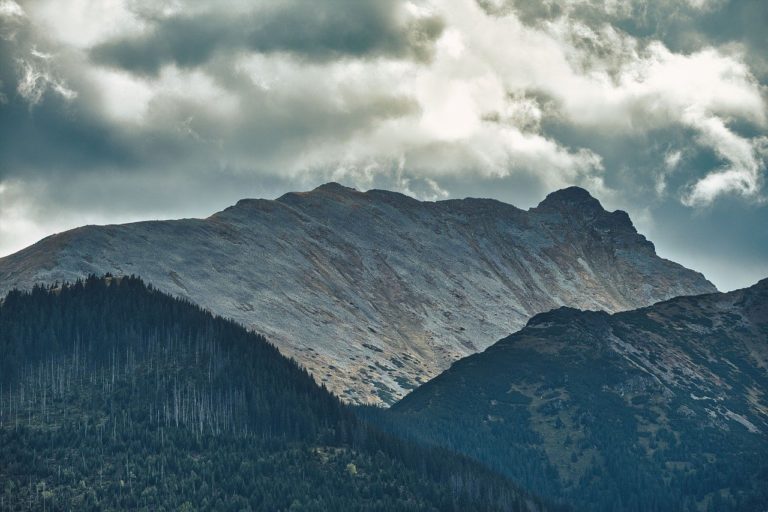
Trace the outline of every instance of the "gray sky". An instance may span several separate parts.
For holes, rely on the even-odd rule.
[[[766,183],[768,139],[768,4],[762,0],[490,0],[412,1],[390,0],[66,0],[0,0],[0,255],[9,254],[49,234],[83,224],[208,215],[244,197],[272,197],[332,180],[362,189],[389,188],[423,199],[474,196],[494,197],[524,207],[535,205],[551,190],[574,184],[588,188],[607,208],[627,210],[641,232],[654,241],[660,254],[703,272],[723,291],[748,285],[768,275],[768,205]]]

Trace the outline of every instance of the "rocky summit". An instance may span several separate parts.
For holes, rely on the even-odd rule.
[[[296,359],[330,389],[349,402],[389,404],[448,367],[455,360],[484,349],[494,341],[522,327],[535,314],[563,306],[612,312],[645,306],[675,296],[716,291],[702,275],[656,255],[653,244],[637,233],[625,211],[608,212],[585,190],[574,187],[552,193],[536,207],[526,211],[492,199],[470,199],[423,202],[398,193],[380,190],[361,192],[331,182],[309,192],[287,194],[275,200],[246,199],[206,219],[140,222],[122,225],[87,226],[55,235],[0,260],[0,291],[72,280],[91,274],[139,275],[160,290],[182,297],[266,335],[285,354]]]

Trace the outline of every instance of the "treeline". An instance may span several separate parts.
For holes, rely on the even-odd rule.
[[[153,290],[137,278],[93,277],[68,285],[34,288],[30,293],[12,291],[0,304],[0,510],[377,510],[498,510],[511,511],[544,509],[543,503],[521,492],[505,478],[449,451],[420,447],[386,435],[368,425],[262,337],[188,303]]]

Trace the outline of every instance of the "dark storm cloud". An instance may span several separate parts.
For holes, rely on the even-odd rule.
[[[192,67],[202,65],[218,52],[254,51],[262,53],[285,52],[305,59],[326,61],[334,58],[353,57],[357,58],[384,56],[428,60],[432,52],[434,42],[443,30],[443,21],[437,16],[419,17],[407,16],[400,2],[388,0],[334,0],[317,2],[285,2],[244,13],[234,14],[211,11],[184,13],[164,19],[154,20],[148,34],[104,43],[91,50],[94,62],[119,67],[139,73],[156,74],[163,65],[172,63],[182,67]]]
[[[543,21],[555,19],[562,14],[563,9],[560,3],[548,0],[536,2],[524,0],[506,0],[501,2],[492,0],[476,0],[477,4],[487,13],[494,16],[506,16],[512,14],[516,15],[522,22],[531,25],[539,23]]]
[[[626,0],[622,1],[596,0],[563,2],[559,0],[545,0],[534,2],[527,0],[476,0],[477,4],[490,15],[497,16],[515,15],[523,22],[529,25],[536,25],[566,15],[572,19],[593,25],[610,23],[637,37],[663,36],[671,31],[670,27],[684,27],[688,31],[696,19],[703,17],[712,12],[722,13],[723,1],[710,2],[704,1],[698,6],[696,2],[660,0]],[[738,3],[752,3],[759,4],[761,0],[726,0],[725,4]],[[712,9],[707,5],[713,3]]]
[[[318,70],[318,80],[292,84],[296,91],[276,93],[256,86],[225,56],[207,61],[205,72],[237,106],[237,111],[222,115],[222,106],[189,96],[161,92],[154,96],[143,123],[137,125],[110,117],[104,110],[104,90],[83,72],[89,66],[74,53],[50,44],[25,18],[0,17],[0,36],[5,36],[0,54],[0,179],[58,179],[61,187],[72,186],[72,196],[88,203],[79,180],[94,178],[91,173],[120,172],[135,180],[149,180],[157,172],[178,179],[204,180],[205,173],[252,175],[280,171],[281,159],[301,152],[308,145],[343,140],[385,119],[415,112],[419,107],[411,99],[388,91],[369,91],[365,94],[338,92],[322,84],[323,72]],[[375,15],[388,16],[383,3],[363,8],[352,6],[332,19],[316,9],[301,9],[293,18],[286,4],[270,20],[279,27],[278,19],[327,18],[315,23],[315,34],[337,27],[339,34],[325,33],[327,43],[337,36],[336,43],[347,39],[347,53],[363,51],[368,43],[345,36],[339,26],[346,15],[375,27]],[[221,20],[215,29],[224,33],[237,32]],[[207,24],[203,15],[194,22],[202,26]],[[244,27],[244,22],[231,19],[235,27]],[[379,50],[386,47],[379,33]],[[187,42],[196,48],[194,36]],[[392,33],[391,49],[397,47]],[[386,23],[378,20],[380,31]],[[25,82],[29,90],[23,94]]]
[[[53,57],[45,53],[38,45],[26,20],[0,17],[0,33],[5,34],[0,49],[0,90],[3,100],[0,105],[0,181],[7,177],[65,173],[71,170],[85,171],[107,165],[114,167],[137,165],[135,151],[122,140],[116,127],[104,121],[88,102],[87,98],[96,92],[86,84],[81,84],[79,96],[85,100],[78,100],[75,91],[65,82],[66,66],[53,62]]]

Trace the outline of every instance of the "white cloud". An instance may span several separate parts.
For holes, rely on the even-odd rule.
[[[749,198],[757,198],[760,190],[760,175],[764,168],[763,161],[756,152],[762,138],[742,137],[729,127],[729,121],[739,120],[765,130],[767,110],[762,88],[738,54],[725,54],[711,47],[689,55],[675,54],[658,42],[638,51],[634,43],[610,44],[616,51],[595,54],[588,52],[589,62],[574,56],[582,55],[583,49],[568,45],[574,40],[567,22],[560,20],[552,25],[554,35],[564,41],[565,57],[577,65],[571,69],[563,69],[548,82],[535,83],[530,86],[545,90],[560,101],[565,118],[574,124],[611,134],[624,133],[631,135],[669,127],[683,127],[695,130],[697,144],[713,151],[729,163],[727,168],[712,171],[694,185],[690,192],[680,198],[684,203],[691,206],[709,203],[722,193],[736,193]],[[592,41],[602,39],[586,28],[576,25],[578,37]],[[610,28],[601,35],[609,34],[606,40],[613,41],[617,38],[615,30]],[[657,181],[657,191],[664,192],[666,181]],[[632,39],[625,35],[618,39]]]
[[[723,194],[737,194],[748,197],[758,197],[760,192],[761,174],[765,168],[765,162],[768,155],[768,138],[760,137],[751,140],[737,135],[730,130],[721,119],[714,117],[705,117],[698,113],[689,113],[689,122],[700,131],[699,139],[702,143],[713,148],[719,156],[728,163],[724,169],[712,171],[697,181],[683,198],[684,204],[691,206],[707,205]]]
[[[21,58],[17,59],[20,77],[17,86],[17,92],[22,97],[32,106],[39,104],[46,92],[50,90],[59,95],[66,100],[72,100],[77,97],[77,92],[69,88],[66,82],[61,78],[55,75],[50,64],[51,56],[47,54],[41,54],[35,51],[29,59]]]
[[[146,114],[150,100],[153,96],[153,87],[147,80],[124,71],[95,67],[88,70],[91,80],[96,84],[101,96],[102,106],[106,115],[119,122],[137,123],[142,121]]]
[[[19,4],[12,0],[2,0],[0,3],[0,17],[11,18],[21,18],[25,16],[25,12]]]
[[[682,161],[683,153],[681,150],[673,150],[666,153],[664,157],[664,166],[657,173],[655,185],[655,189],[657,196],[663,196],[667,189],[667,177],[676,170]]]
[[[40,210],[32,199],[39,188],[17,181],[0,182],[0,237],[0,257],[9,254],[29,245],[54,232],[67,228],[76,227],[76,225],[68,224],[60,218],[53,218],[40,219]]]
[[[559,83],[540,84],[561,99],[571,122],[603,130],[642,131],[678,124],[687,124],[683,118],[688,111],[695,110],[713,115],[738,117],[761,126],[766,125],[766,107],[761,95],[760,87],[745,65],[733,56],[724,55],[713,49],[709,49],[689,55],[674,54],[660,43],[653,43],[644,51],[635,55],[620,67],[615,78],[604,72],[594,72],[586,74],[566,73]]]
[[[611,124],[637,125],[636,106],[660,87],[646,84],[652,92],[644,92],[638,75],[636,43],[607,25],[598,32],[583,25],[554,22],[542,29],[523,26],[514,16],[489,17],[471,0],[418,7],[427,15],[437,12],[445,17],[447,28],[436,44],[434,59],[429,63],[395,60],[340,60],[322,63],[309,63],[280,54],[237,54],[219,59],[207,69],[184,70],[164,67],[156,80],[110,69],[89,67],[86,74],[100,93],[105,118],[155,131],[164,127],[203,142],[218,137],[218,157],[239,168],[273,168],[298,176],[319,168],[383,162],[382,169],[399,158],[432,180],[456,172],[498,177],[523,172],[550,186],[599,180],[603,171],[599,156],[586,149],[566,147],[539,132],[545,109],[527,90],[544,91],[559,101],[569,122],[604,127]],[[74,0],[54,16],[53,2],[37,2],[30,13],[58,44],[83,50],[119,33],[143,30],[136,6],[113,0],[94,6],[90,1]],[[70,97],[75,93],[49,72],[28,65],[20,92],[34,104],[48,88]],[[272,126],[277,130],[294,130],[270,148],[248,142],[235,131],[263,134]],[[218,74],[223,68],[234,75],[226,84]],[[251,87],[236,82],[238,73],[250,81]],[[616,72],[625,70],[618,84],[613,80]],[[629,60],[629,71],[622,67]]]
[[[679,150],[675,151],[671,151],[666,154],[664,158],[665,167],[667,171],[673,171],[679,164],[682,158],[682,151]]]
[[[282,54],[234,53],[189,70],[166,65],[156,78],[142,77],[78,60],[83,75],[97,89],[102,115],[114,123],[131,125],[133,130],[161,131],[211,145],[211,151],[223,165],[243,169],[276,169],[297,179],[320,168],[389,168],[392,161],[404,161],[406,166],[432,180],[454,173],[474,173],[480,176],[532,175],[548,186],[602,182],[603,168],[600,156],[585,148],[567,146],[540,132],[546,117],[600,134],[633,136],[672,126],[695,130],[696,143],[715,152],[729,164],[691,187],[684,203],[696,206],[715,199],[721,190],[754,197],[758,194],[762,161],[755,155],[756,140],[740,137],[728,125],[734,119],[765,128],[768,124],[762,90],[739,54],[711,48],[688,54],[675,54],[658,41],[646,45],[610,24],[611,19],[630,16],[640,4],[633,0],[574,0],[564,6],[565,15],[534,26],[524,25],[511,10],[503,16],[489,16],[472,0],[445,3],[405,2],[398,8],[401,15],[411,17],[441,15],[447,26],[436,43],[433,61],[426,63],[395,58],[361,59],[348,58],[314,63]],[[71,0],[64,5],[52,0],[40,0],[29,4],[28,16],[53,46],[81,53],[114,37],[144,32],[148,19],[205,9],[206,2],[169,2]],[[71,100],[78,93],[53,71],[56,57],[37,50],[18,61],[23,73],[17,91],[33,105],[49,90]],[[606,11],[606,23],[588,25],[568,15],[586,4]],[[25,14],[14,1],[3,0],[0,11],[16,16]],[[712,0],[690,0],[695,8],[711,8]],[[257,139],[270,137],[270,128],[274,128],[274,144],[259,144]],[[657,192],[666,191],[665,173],[657,181]],[[246,10],[244,2],[232,1],[227,8]],[[542,105],[540,93],[551,99],[552,105]]]
[[[694,8],[705,11],[713,10],[724,3],[723,0],[684,0],[688,5]]]
[[[47,37],[61,45],[77,49],[85,49],[116,36],[139,32],[147,27],[132,9],[132,2],[123,0],[37,0],[26,5],[28,14],[35,24]]]
[[[523,95],[510,95],[510,89],[491,63],[478,59],[472,48],[472,35],[448,29],[438,42],[434,61],[427,66],[399,61],[341,61],[324,64],[310,64],[281,56],[245,55],[238,58],[236,67],[253,85],[275,108],[285,104],[285,111],[295,112],[295,105],[311,100],[315,109],[322,105],[327,115],[340,118],[378,102],[401,102],[415,106],[388,115],[384,112],[369,112],[380,117],[376,122],[339,140],[327,139],[321,144],[307,145],[284,160],[282,168],[297,175],[326,167],[366,169],[366,173],[388,171],[392,161],[404,160],[407,167],[433,179],[452,173],[468,172],[491,176],[507,175],[514,172],[539,173],[549,183],[567,184],[578,177],[600,169],[599,157],[585,150],[571,150],[538,133],[542,109],[534,98]],[[486,21],[486,16],[477,10],[478,20]]]

